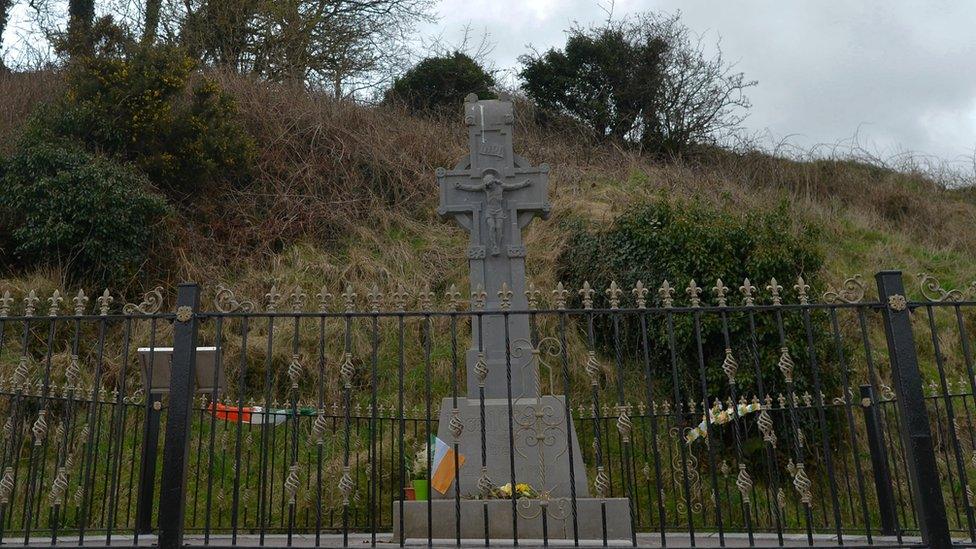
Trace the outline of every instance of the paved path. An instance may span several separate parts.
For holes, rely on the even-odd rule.
[[[875,536],[870,544],[865,536],[845,536],[843,546],[839,545],[835,537],[824,535],[815,535],[813,547],[876,548],[921,546],[920,537],[904,537],[899,545],[897,538]],[[212,535],[206,545],[203,536],[188,535],[185,539],[186,546],[218,548],[231,547],[261,547],[261,539],[255,535],[238,535],[236,545],[231,546],[231,537],[226,535]],[[793,534],[784,536],[783,545],[779,545],[777,536],[768,534],[755,534],[752,547],[810,547],[806,536]],[[722,547],[718,534],[708,533],[697,533],[694,547],[701,548]],[[687,534],[668,533],[666,547],[680,549],[693,547]],[[727,533],[725,537],[725,547],[751,547],[746,534]],[[641,534],[637,538],[639,547],[662,547],[660,534]],[[338,534],[321,534],[319,547],[343,547],[343,536]],[[315,535],[301,534],[292,536],[291,547],[315,547]],[[348,543],[349,547],[371,547],[371,535],[349,534]],[[398,547],[398,542],[388,533],[376,535],[376,546],[381,549]],[[288,540],[285,535],[265,535],[264,547],[286,547]],[[116,548],[134,547],[132,536],[113,536],[111,547]],[[107,541],[101,536],[90,536],[85,539],[85,547],[104,547]],[[541,540],[520,540],[518,547],[524,549],[545,547]],[[151,547],[157,544],[156,536],[140,536],[137,547]],[[554,549],[573,547],[572,541],[568,544],[563,540],[550,540],[548,547]],[[408,547],[427,547],[427,539],[409,539],[404,543]],[[77,538],[66,537],[58,539],[58,546],[69,547],[76,546]],[[436,540],[432,541],[434,547],[456,547],[455,540]],[[462,540],[462,547],[484,547],[484,540]],[[51,541],[47,538],[31,539],[30,546],[49,546]],[[580,547],[600,547],[603,543],[598,540],[581,540]],[[492,546],[513,547],[512,540],[492,540]],[[6,538],[3,545],[17,545],[23,547],[23,539]],[[630,541],[612,541],[607,544],[612,547],[631,547]]]

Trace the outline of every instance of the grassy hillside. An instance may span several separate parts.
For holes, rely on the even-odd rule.
[[[169,221],[170,243],[146,269],[143,279],[131,281],[130,290],[190,278],[213,285],[220,281],[258,298],[269,285],[337,288],[344,284],[443,288],[465,280],[464,235],[459,227],[436,218],[437,196],[433,173],[437,166],[452,166],[465,152],[465,131],[459,116],[440,119],[415,118],[395,109],[337,103],[325,96],[224,75],[214,75],[237,100],[241,115],[258,145],[257,178],[250,187],[219,189],[195,200]],[[567,238],[562,224],[566,219],[609,220],[633,202],[662,196],[698,200],[730,212],[757,211],[786,204],[796,219],[823,226],[828,281],[837,283],[854,272],[869,276],[880,268],[898,268],[910,273],[935,272],[946,286],[967,285],[976,253],[976,202],[971,191],[946,189],[920,174],[898,173],[856,161],[791,161],[762,154],[713,151],[684,162],[656,163],[632,151],[592,144],[570,130],[541,128],[534,123],[530,105],[518,104],[516,152],[536,163],[550,163],[553,217],[532,223],[526,236],[530,277],[541,287],[554,285],[555,261]],[[0,76],[0,152],[8,151],[32,105],[52,97],[58,87],[56,75]],[[2,283],[18,288],[56,285],[63,273],[19,273]]]

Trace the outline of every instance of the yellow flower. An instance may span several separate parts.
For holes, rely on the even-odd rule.
[[[504,485],[500,487],[499,486],[498,492],[506,496],[511,496],[512,491],[511,484],[512,483],[508,483]]]

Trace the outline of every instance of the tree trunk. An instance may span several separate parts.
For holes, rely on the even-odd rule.
[[[8,22],[11,8],[13,4],[13,0],[0,0],[0,72],[5,72],[7,69],[3,60],[3,34]]]
[[[159,21],[161,5],[162,0],[146,0],[146,10],[144,22],[145,23],[141,40],[143,44],[150,44],[155,40]]]
[[[69,16],[68,31],[68,54],[72,56],[80,54],[90,53],[91,49],[91,29],[94,17],[94,0],[69,0],[68,11]]]

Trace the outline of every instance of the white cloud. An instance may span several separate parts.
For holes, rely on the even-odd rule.
[[[618,16],[648,9],[681,10],[683,20],[693,31],[705,34],[707,44],[720,38],[725,57],[760,84],[748,92],[754,105],[746,124],[749,130],[781,137],[788,135],[801,146],[848,141],[857,132],[860,143],[875,146],[881,153],[911,150],[951,159],[971,154],[976,146],[976,71],[971,70],[976,51],[971,25],[976,18],[976,3],[942,2],[807,0],[789,2],[689,0],[624,0],[615,2],[614,13]],[[589,24],[606,19],[603,9],[611,0],[466,1],[448,0],[440,5],[440,22],[426,30],[440,29],[449,41],[469,22],[475,30],[486,29],[496,45],[491,57],[499,68],[512,71],[529,44],[541,50],[564,44],[565,30],[574,23]]]

